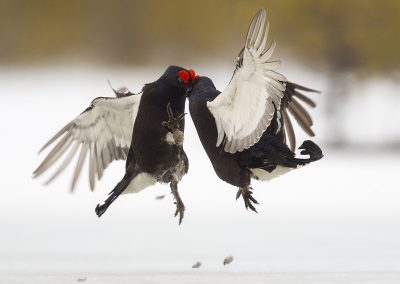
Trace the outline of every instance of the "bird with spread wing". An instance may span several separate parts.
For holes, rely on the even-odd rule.
[[[176,66],[169,66],[161,77],[157,80],[144,86],[140,94],[132,94],[125,88],[115,92],[116,97],[100,97],[95,99],[86,110],[60,130],[49,142],[45,144],[41,151],[58,141],[49,152],[43,161],[33,173],[34,177],[40,176],[59,161],[60,164],[52,176],[48,179],[47,184],[54,180],[67,166],[79,151],[77,163],[73,175],[71,190],[74,190],[85,160],[88,156],[89,164],[89,179],[90,189],[94,189],[96,180],[101,178],[108,165],[115,160],[126,160],[125,174],[121,180],[110,193],[104,204],[96,206],[96,214],[100,217],[115,200],[119,195],[127,193],[136,193],[157,182],[169,183],[176,205],[175,216],[179,215],[179,225],[183,219],[185,207],[179,195],[177,185],[188,170],[188,159],[183,149],[184,125],[184,112],[186,96],[195,78],[195,71]]]
[[[191,116],[202,144],[219,178],[239,188],[236,199],[242,196],[246,208],[256,211],[254,204],[258,204],[257,200],[252,196],[251,179],[269,180],[304,165],[318,160],[323,157],[321,149],[314,143],[309,140],[304,141],[300,147],[302,155],[309,155],[309,157],[296,157],[294,152],[296,143],[293,127],[288,112],[290,113],[305,132],[311,136],[315,135],[311,129],[313,122],[307,110],[302,106],[301,102],[311,107],[315,107],[315,103],[302,92],[315,93],[315,91],[287,81],[285,77],[275,70],[280,66],[280,61],[270,61],[275,45],[274,40],[267,48],[267,35],[269,27],[265,10],[261,9],[254,17],[247,34],[245,45],[239,54],[233,77],[223,92],[218,91],[209,77],[198,77],[189,96],[189,108]],[[288,137],[290,147],[286,145]]]

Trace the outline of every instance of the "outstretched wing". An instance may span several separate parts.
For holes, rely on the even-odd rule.
[[[303,103],[310,107],[314,108],[316,106],[315,102],[301,92],[308,92],[319,93],[318,91],[304,87],[294,83],[289,82],[285,82],[285,86],[284,97],[282,100],[281,115],[282,113],[283,123],[286,135],[289,141],[290,149],[294,152],[296,145],[296,139],[292,123],[290,117],[288,113],[292,116],[299,125],[310,137],[315,135],[312,129],[313,121],[310,115],[307,110],[303,107],[301,103]]]
[[[268,62],[275,48],[275,41],[265,50],[269,25],[266,16],[266,11],[263,9],[257,13],[252,22],[247,34],[245,46],[239,55],[236,69],[230,83],[220,95],[212,101],[207,103],[208,108],[215,118],[218,133],[217,146],[224,142],[224,149],[226,152],[233,153],[249,148],[257,142],[270,124],[276,110],[280,109],[285,87],[283,83],[286,81],[285,77],[275,71],[280,65],[279,61]]]
[[[89,156],[89,175],[90,189],[94,189],[96,176],[100,180],[104,170],[112,161],[127,158],[132,136],[133,127],[140,101],[141,95],[127,95],[114,98],[99,97],[92,101],[91,105],[81,114],[69,123],[63,128],[43,146],[39,153],[57,140],[59,140],[33,174],[36,178],[44,173],[68,151],[62,163],[46,183],[47,184],[56,178],[66,167],[80,149],[79,157],[75,169],[72,181],[71,190],[74,189],[82,169],[83,164],[87,156]]]

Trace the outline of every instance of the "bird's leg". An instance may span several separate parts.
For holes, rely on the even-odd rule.
[[[176,181],[172,181],[170,184],[171,192],[173,194],[175,201],[176,206],[175,217],[179,214],[179,225],[180,225],[184,216],[185,207],[183,202],[182,201],[178,192],[177,183]]]
[[[257,213],[258,213],[254,206],[254,204],[258,204],[258,201],[251,195],[253,194],[252,189],[251,187],[240,187],[236,195],[236,200],[241,196],[242,196],[245,204],[246,209],[250,208],[253,211]]]
[[[186,114],[187,113],[183,113],[176,118],[174,116],[169,102],[167,106],[167,111],[169,120],[168,121],[164,121],[162,122],[162,126],[168,129],[173,135],[174,140],[176,144],[180,145],[184,142],[183,141],[184,134],[179,125],[182,120]]]

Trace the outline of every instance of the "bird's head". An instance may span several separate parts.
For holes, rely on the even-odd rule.
[[[209,77],[203,76],[197,76],[190,93],[189,96],[189,98],[193,96],[202,96],[209,93],[212,93],[217,90],[216,89],[213,82]]]
[[[181,90],[185,91],[185,94],[188,95],[192,89],[194,83],[199,76],[197,75],[193,69],[186,69],[178,66],[174,66],[170,65],[164,73],[163,76],[170,83],[175,87]]]

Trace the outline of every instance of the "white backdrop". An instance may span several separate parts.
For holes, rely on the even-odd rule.
[[[290,173],[269,183],[253,182],[256,199],[260,202],[258,214],[245,210],[242,200],[235,201],[236,188],[222,182],[216,177],[199,141],[188,114],[184,147],[190,159],[190,171],[179,186],[181,195],[187,209],[181,227],[173,216],[174,206],[168,186],[157,185],[135,195],[121,196],[99,220],[94,212],[95,206],[106,198],[108,193],[124,174],[124,162],[117,162],[109,167],[93,194],[89,190],[86,166],[74,195],[68,192],[72,174],[71,167],[55,182],[45,188],[41,183],[45,179],[31,180],[31,173],[44,156],[36,157],[37,151],[54,133],[86,108],[94,97],[113,95],[106,82],[109,78],[115,87],[125,85],[138,92],[142,85],[157,78],[164,68],[144,69],[113,69],[84,66],[52,66],[36,68],[0,68],[1,111],[0,119],[2,155],[1,159],[0,220],[0,273],[71,271],[191,271],[191,266],[196,260],[204,263],[200,269],[213,271],[400,271],[400,153],[377,153],[325,150],[325,159]],[[286,77],[298,83],[324,90],[325,77],[293,68]],[[223,67],[205,69],[200,66],[195,68],[197,72],[215,78],[216,86],[222,89],[231,76],[231,70]],[[311,111],[315,119],[317,136],[315,140],[318,144],[328,135],[335,135],[324,128],[324,120],[319,109]],[[223,258],[230,254],[236,258],[229,267],[222,267]],[[320,105],[324,104],[323,95],[314,95]],[[368,133],[368,126],[359,124],[360,132]],[[168,194],[164,200],[155,200],[155,195]]]

